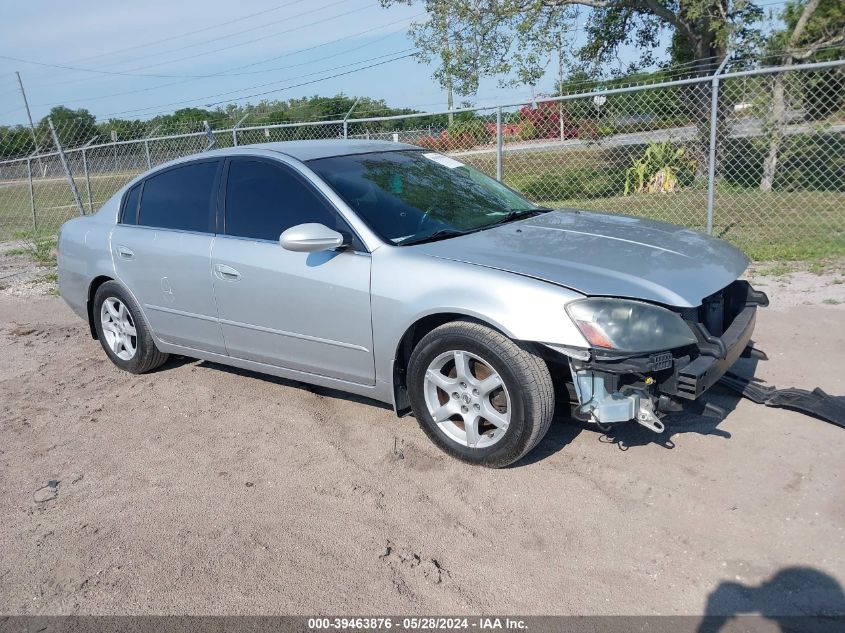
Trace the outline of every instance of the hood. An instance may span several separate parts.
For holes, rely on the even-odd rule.
[[[673,225],[640,218],[572,210],[559,210],[463,236],[411,247],[430,256],[478,265],[536,278],[572,289],[587,295],[635,298],[678,307],[696,307],[706,297],[735,281],[747,266],[748,260],[742,252],[724,241]]]

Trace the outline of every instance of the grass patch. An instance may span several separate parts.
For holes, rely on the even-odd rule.
[[[65,177],[34,178],[33,182],[33,194],[35,205],[35,216],[34,218],[31,204],[28,180],[16,180],[0,181],[0,241],[15,239],[16,235],[23,231],[37,231],[43,233],[55,233],[66,220],[79,216],[79,212]],[[90,179],[90,191],[85,180],[77,175],[75,179],[86,213],[94,212],[119,189],[130,180],[136,176],[137,172],[115,175],[92,175]],[[89,207],[89,193],[91,202]]]
[[[814,261],[845,254],[845,191],[827,176],[811,181],[785,176],[793,173],[785,168],[783,181],[791,188],[762,193],[755,186],[752,172],[746,166],[734,165],[728,175],[717,183],[714,203],[714,234],[735,244],[756,261]],[[706,227],[707,192],[703,187],[691,185],[673,193],[622,195],[625,171],[644,149],[641,145],[604,147],[597,145],[551,151],[506,151],[503,158],[504,181],[543,206],[579,208],[652,218],[704,231]],[[35,221],[39,233],[55,232],[64,221],[78,215],[66,179],[53,177],[33,180],[36,215]],[[0,241],[14,238],[22,230],[32,231],[33,219],[27,180],[0,182]],[[87,212],[89,193],[94,211],[138,172],[128,172],[114,175],[92,174],[89,185],[84,178],[75,178]],[[464,155],[460,159],[492,175],[497,171],[495,153]],[[828,190],[801,190],[813,183],[827,186]],[[815,157],[820,160],[829,153]]]
[[[755,261],[768,261],[815,260],[828,257],[845,255],[845,194],[837,192],[767,193],[756,191],[717,193],[714,216],[714,235],[730,242],[742,249]],[[690,189],[668,194],[641,194],[608,198],[543,201],[543,205],[580,208],[651,218],[685,226],[702,231],[706,230],[706,193]]]
[[[761,276],[782,277],[792,272],[792,268],[785,262],[779,262],[771,266],[759,269],[758,274]]]
[[[704,231],[707,224],[707,187],[692,184],[668,194],[646,193],[623,196],[624,174],[632,158],[641,154],[639,145],[630,148],[580,149],[565,152],[505,153],[503,166],[505,183],[545,206],[578,208],[651,218]],[[714,199],[714,235],[731,242],[745,251],[755,261],[815,260],[845,254],[845,191],[834,189],[823,191],[781,190],[763,192],[753,186],[745,188],[723,179],[717,182]],[[484,155],[462,158],[488,173],[495,173],[495,156]]]
[[[40,283],[54,283],[54,284],[58,282],[58,275],[56,271],[51,271],[40,276],[35,280]]]
[[[842,302],[836,299],[832,298],[827,298],[822,301],[823,304],[832,305],[840,305]]]
[[[808,268],[808,272],[819,275],[823,274],[827,268],[826,263],[820,260],[811,262]]]
[[[56,256],[57,239],[55,234],[42,232],[26,232],[17,234],[18,238],[23,240],[24,244],[22,248],[23,254],[29,257],[39,265],[55,267],[57,265]]]

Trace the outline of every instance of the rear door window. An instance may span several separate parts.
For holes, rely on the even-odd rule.
[[[204,161],[180,166],[152,176],[144,181],[137,223],[142,226],[198,232],[215,233],[215,184],[219,161]]]

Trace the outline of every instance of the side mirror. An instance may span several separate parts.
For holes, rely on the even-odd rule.
[[[280,245],[287,250],[298,252],[316,252],[333,250],[342,246],[344,242],[343,236],[338,232],[318,223],[304,223],[290,228],[283,232],[279,239]]]

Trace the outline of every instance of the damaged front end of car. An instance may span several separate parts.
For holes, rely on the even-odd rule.
[[[762,354],[751,343],[758,308],[769,305],[765,293],[754,290],[747,281],[738,280],[708,297],[696,308],[671,308],[634,300],[607,298],[588,298],[570,303],[566,310],[590,344],[590,349],[557,349],[567,355],[574,390],[573,417],[596,424],[603,428],[633,420],[658,434],[665,429],[661,417],[668,413],[680,411],[696,400],[725,374],[740,356]]]

